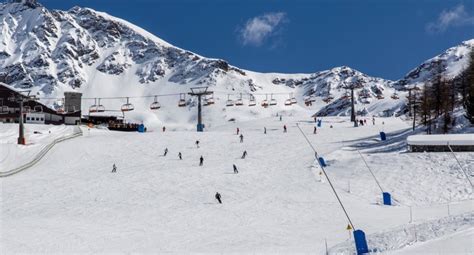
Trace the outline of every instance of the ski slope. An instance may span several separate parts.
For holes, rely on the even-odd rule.
[[[456,162],[446,153],[406,153],[403,141],[410,132],[408,123],[396,118],[377,119],[375,124],[356,128],[344,117],[323,118],[323,126],[313,135],[314,124],[306,114],[295,112],[283,116],[282,122],[275,116],[252,121],[229,122],[214,126],[202,133],[190,131],[174,131],[141,133],[122,133],[96,129],[84,130],[84,136],[58,144],[34,167],[11,177],[0,179],[2,188],[1,225],[1,254],[24,253],[162,253],[166,252],[181,253],[309,253],[324,254],[326,241],[331,252],[339,254],[350,254],[353,243],[348,241],[347,221],[326,180],[321,177],[319,168],[314,161],[314,154],[295,125],[298,124],[328,164],[327,170],[356,228],[365,230],[369,240],[376,232],[378,240],[391,240],[394,230],[435,220],[445,235],[474,229],[473,220],[451,222],[443,219],[454,216],[473,218],[472,190],[462,174],[456,170]],[[385,190],[391,192],[396,206],[380,206],[381,192],[360,158],[356,149],[361,151]],[[457,153],[458,157],[472,176],[474,153]],[[421,249],[425,239],[418,242],[406,244],[401,241],[392,247]],[[383,143],[378,140],[378,132],[384,130],[388,135],[389,141]],[[235,131],[238,126],[244,136],[244,142],[240,143]],[[473,252],[463,238],[461,251]],[[216,203],[214,195],[218,191],[222,196],[223,204]],[[233,174],[232,163],[238,167],[239,174]],[[245,149],[249,153],[245,160],[240,158]],[[204,158],[204,167],[198,165],[201,154]],[[111,173],[113,163],[117,165],[117,173]],[[283,133],[283,124],[288,125],[288,133]],[[391,247],[386,243],[375,243],[381,247]],[[183,154],[183,161],[177,158],[178,151]],[[162,156],[165,148],[169,149],[168,156]],[[195,140],[200,140],[200,148],[196,148]],[[413,211],[411,224],[409,205]],[[267,127],[267,135],[263,134],[263,127]],[[446,203],[451,205],[448,213]]]

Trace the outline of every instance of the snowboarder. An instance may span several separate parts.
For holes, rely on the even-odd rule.
[[[287,132],[287,128],[285,124],[283,127],[284,134],[285,133]]]
[[[221,197],[221,195],[217,192],[216,191],[215,198],[217,199],[220,204],[222,204]]]
[[[164,153],[163,157],[164,156],[166,156],[168,152],[168,148],[165,148]]]
[[[235,174],[239,173],[238,172],[237,168],[235,164],[233,164],[234,175]]]
[[[178,154],[179,159],[182,160],[182,153],[180,151]]]
[[[267,132],[266,127],[264,127],[264,134],[268,133]]]
[[[200,161],[199,166],[203,166],[203,163],[204,159],[202,155],[200,158]]]
[[[163,126],[162,131],[165,132],[166,128],[167,127]]]
[[[240,143],[243,143],[243,134],[240,134]]]
[[[317,134],[317,127],[315,126],[313,130],[313,134]]]
[[[239,135],[240,129],[237,127],[236,131],[237,135]]]
[[[115,173],[117,169],[115,164],[113,164],[112,174],[113,173]]]
[[[196,140],[195,145],[196,143],[197,148],[199,148],[199,140]]]
[[[244,159],[245,159],[246,155],[247,155],[247,151],[245,150],[243,153],[241,158]]]

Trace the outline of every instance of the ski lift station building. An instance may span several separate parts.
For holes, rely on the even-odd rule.
[[[23,106],[23,115],[25,123],[46,124],[53,124],[60,125],[58,124],[74,125],[79,124],[81,120],[81,100],[82,94],[75,92],[65,92],[63,105],[57,110],[51,108],[33,99],[24,101]],[[18,102],[12,101],[12,97],[27,99],[27,96],[12,88],[5,84],[0,83],[0,122],[5,123],[18,123],[19,119],[20,107]]]
[[[414,152],[450,152],[449,146],[454,151],[474,151],[474,134],[467,134],[455,134],[433,135],[413,135],[407,137],[407,143],[409,151]]]

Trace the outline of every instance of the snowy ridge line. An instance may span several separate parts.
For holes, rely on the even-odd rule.
[[[73,134],[58,138],[54,140],[49,144],[42,149],[31,161],[21,166],[5,172],[0,172],[0,178],[7,177],[13,175],[29,168],[36,164],[38,162],[58,143],[83,135],[83,131],[80,127],[76,127],[78,131],[74,132]]]
[[[367,235],[368,245],[371,253],[377,253],[391,251],[401,249],[416,243],[420,243],[452,234],[459,231],[474,227],[474,212],[471,212],[458,215],[446,217],[417,224],[410,224],[399,227],[386,232]],[[330,248],[328,253],[341,255],[350,254],[355,254],[355,251],[353,241],[347,241]]]

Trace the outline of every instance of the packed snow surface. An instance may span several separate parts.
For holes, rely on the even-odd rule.
[[[458,215],[467,215],[472,218],[472,189],[449,153],[406,153],[406,137],[411,133],[409,124],[397,118],[376,119],[376,123],[356,128],[344,117],[323,118],[323,125],[313,134],[314,124],[307,114],[295,113],[283,115],[282,122],[275,116],[252,121],[229,122],[214,126],[201,133],[190,131],[175,131],[139,133],[126,133],[84,128],[84,136],[57,144],[38,164],[20,173],[0,180],[2,189],[1,204],[1,253],[99,253],[130,252],[149,253],[165,252],[186,253],[190,252],[283,253],[308,253],[325,254],[325,241],[332,252],[331,247],[353,247],[352,242],[344,246],[350,235],[346,228],[348,223],[327,181],[314,160],[314,154],[297,128],[297,123],[327,163],[327,172],[342,200],[356,228],[366,232],[370,242],[382,247],[408,247],[422,244],[429,239],[407,244],[380,243],[384,240],[393,241],[394,230]],[[360,157],[358,150],[362,153],[384,190],[392,194],[395,206],[380,206],[381,191]],[[458,221],[454,227],[448,220],[440,220],[439,228],[450,230],[442,232],[450,235],[459,230],[468,231],[474,228],[472,221]],[[474,152],[456,153],[460,161],[472,176]],[[388,140],[381,143],[377,134],[382,130],[387,133]],[[473,251],[467,242],[460,240],[461,250]],[[223,204],[218,204],[214,198],[216,191],[222,195]],[[245,138],[241,144],[236,133],[237,126]],[[199,158],[202,154],[205,164],[199,167]],[[117,173],[111,173],[113,163],[117,165]],[[233,174],[232,164],[237,166],[239,173]],[[283,125],[288,126],[288,132],[283,134]],[[195,140],[200,140],[200,149],[195,146]],[[244,149],[249,155],[241,160]],[[166,157],[162,155],[166,147],[169,151]],[[180,151],[184,160],[177,159]],[[441,237],[425,234],[432,239]],[[410,211],[412,207],[412,223],[410,223]],[[267,134],[262,133],[266,126]]]

